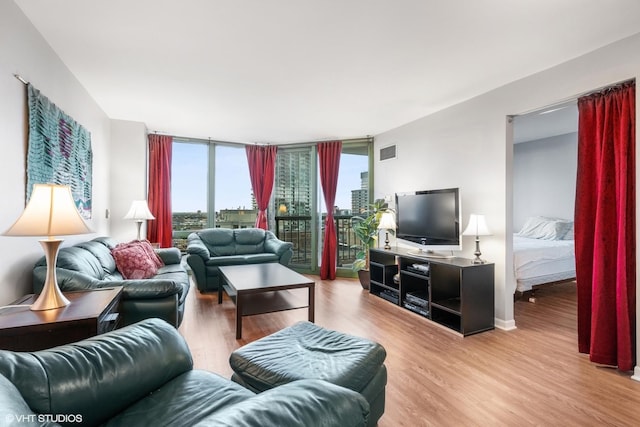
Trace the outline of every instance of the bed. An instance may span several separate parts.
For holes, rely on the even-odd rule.
[[[542,217],[531,217],[525,224],[522,230],[513,236],[514,271],[516,282],[516,290],[521,293],[532,290],[533,286],[549,283],[574,279],[576,275],[573,233],[573,221]]]

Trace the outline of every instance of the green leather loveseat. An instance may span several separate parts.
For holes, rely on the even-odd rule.
[[[228,426],[353,427],[366,425],[369,412],[368,403],[359,393],[321,380],[300,380],[257,394],[232,381],[210,372],[193,369],[192,358],[186,343],[175,328],[158,319],[148,319],[137,324],[76,343],[36,352],[22,352],[0,351],[0,425],[11,427],[72,425],[93,426]]]
[[[293,255],[292,243],[279,240],[272,232],[256,228],[236,229],[212,228],[200,230],[189,235],[187,243],[187,263],[191,267],[198,289],[202,292],[208,292],[217,291],[220,285],[220,275],[218,267],[223,266],[277,262],[287,266]]]
[[[180,325],[183,317],[186,297],[190,288],[188,273],[181,263],[181,254],[177,248],[155,249],[164,264],[155,276],[148,279],[134,279],[126,280],[116,267],[116,262],[110,250],[116,247],[116,242],[108,237],[99,237],[92,240],[78,243],[72,246],[61,248],[58,255],[56,266],[57,281],[62,292],[97,289],[105,287],[122,286],[123,290],[119,310],[122,327],[147,318],[156,317],[163,319],[176,327]],[[40,293],[46,278],[46,261],[43,256],[36,264],[33,271],[33,293]]]

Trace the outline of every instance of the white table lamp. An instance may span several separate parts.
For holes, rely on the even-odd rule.
[[[156,219],[150,211],[146,200],[134,200],[128,212],[124,217],[124,219],[132,219],[136,222],[137,226],[137,240],[141,240],[141,226],[143,222],[147,220],[151,220]]]
[[[379,231],[381,229],[387,230],[385,232],[385,244],[384,249],[389,250],[392,248],[389,244],[389,230],[395,230],[397,226],[395,222],[393,213],[389,211],[385,211],[387,212],[382,213],[378,227]]]
[[[486,262],[480,258],[481,254],[479,244],[479,236],[492,235],[488,228],[486,224],[485,216],[477,214],[470,214],[469,222],[467,227],[462,234],[475,236],[476,247],[474,253],[475,257],[473,261],[474,264],[482,264]]]
[[[39,240],[44,250],[47,268],[47,274],[44,286],[38,298],[30,307],[31,310],[50,310],[68,305],[69,301],[62,293],[58,286],[56,274],[56,264],[59,247],[64,240],[53,237],[57,235],[70,235],[92,233],[84,222],[77,209],[69,186],[50,184],[35,184],[29,201],[23,213],[18,219],[3,235],[10,236],[47,236],[47,239]]]

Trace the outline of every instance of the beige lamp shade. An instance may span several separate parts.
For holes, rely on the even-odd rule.
[[[393,213],[387,211],[382,214],[378,225],[378,229],[388,229],[395,230],[397,226],[395,222]]]
[[[56,263],[58,252],[62,239],[57,239],[53,236],[91,233],[91,231],[84,222],[77,210],[70,188],[67,186],[51,184],[35,184],[29,201],[24,211],[12,227],[3,234],[10,236],[47,236],[47,238],[39,241],[45,253],[47,269],[47,274],[44,285],[40,294],[34,303],[30,306],[30,310],[48,310],[60,308],[70,304],[69,300],[63,295],[58,285],[56,275]]]
[[[148,204],[146,200],[134,200],[128,212],[124,217],[124,219],[131,219],[136,222],[137,230],[137,240],[141,240],[141,229],[142,223],[146,220],[154,220],[155,218],[149,209]]]
[[[156,219],[150,211],[146,200],[134,200],[128,212],[124,217],[124,219],[143,220],[151,220]]]
[[[53,236],[92,233],[80,215],[75,204],[71,191],[68,186],[51,184],[35,184],[29,201],[23,213],[17,220],[4,234],[8,236],[48,236],[49,238]]]
[[[485,216],[478,214],[470,214],[469,222],[467,227],[462,234],[464,235],[479,236],[486,236],[491,235],[486,223]]]

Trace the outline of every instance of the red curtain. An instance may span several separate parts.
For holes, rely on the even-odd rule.
[[[325,230],[320,272],[321,279],[336,279],[337,249],[337,239],[334,218],[334,207],[340,161],[342,141],[333,141],[335,142],[318,143],[318,148],[320,175],[320,178],[327,211],[325,223]]]
[[[152,242],[160,243],[160,247],[172,247],[172,220],[171,197],[171,169],[172,147],[172,136],[152,134],[148,137],[149,141],[149,178],[148,201],[150,211],[155,216],[155,220],[151,220],[147,222],[147,239]]]
[[[255,224],[256,228],[268,229],[268,225],[266,212],[273,187],[275,172],[275,166],[277,146],[265,146],[249,145],[245,147],[248,161],[251,182],[254,195],[259,210]]]
[[[596,363],[615,366],[624,371],[632,369],[635,362],[635,207],[635,82],[628,82],[579,99],[578,164],[575,219],[576,269],[578,297],[578,336],[579,352],[590,354],[590,360]]]

